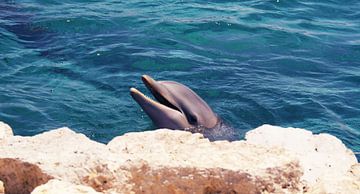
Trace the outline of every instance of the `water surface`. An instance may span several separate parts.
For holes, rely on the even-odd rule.
[[[208,102],[213,109],[242,136],[248,131],[265,123],[287,127],[297,127],[309,129],[315,133],[329,133],[339,138],[354,151],[360,151],[360,1],[354,0],[309,1],[289,0],[205,1],[196,0],[190,1],[161,0],[142,1],[94,0],[90,1],[80,0],[30,0],[10,1],[0,0],[0,120],[10,124],[17,135],[32,135],[63,126],[67,126],[99,142],[107,142],[115,136],[131,131],[141,131],[154,129],[151,121],[129,95],[129,87],[136,87],[146,92],[140,80],[141,74],[148,74],[159,80],[172,80],[180,82],[190,87]]]

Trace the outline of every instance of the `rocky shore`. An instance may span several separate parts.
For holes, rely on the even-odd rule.
[[[264,125],[248,132],[245,140],[233,142],[222,141],[210,142],[201,135],[177,130],[162,129],[144,132],[130,133],[115,138],[107,144],[99,143],[91,140],[82,134],[77,133],[67,128],[60,128],[31,137],[14,136],[12,130],[7,124],[0,122],[0,194],[23,194],[30,193],[34,194],[91,193],[133,193],[348,193],[360,193],[360,165],[352,151],[346,148],[340,140],[328,134],[315,135],[305,129],[286,128]]]

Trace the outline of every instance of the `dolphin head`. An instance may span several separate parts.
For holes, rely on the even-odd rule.
[[[147,75],[143,75],[142,78],[143,82],[153,95],[157,101],[154,100],[146,96],[135,88],[130,88],[130,93],[133,98],[149,116],[156,126],[160,128],[181,129],[196,127],[200,126],[207,128],[211,128],[215,127],[219,120],[216,115],[203,99],[200,98],[197,94],[187,87],[179,83],[172,81],[157,81]]]

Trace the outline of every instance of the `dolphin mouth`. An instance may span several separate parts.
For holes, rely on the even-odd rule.
[[[182,111],[176,106],[169,101],[164,94],[165,91],[166,93],[166,88],[163,87],[148,75],[142,75],[142,80],[144,84],[152,94],[157,101],[156,101],[149,97],[144,94],[135,88],[131,88],[130,91],[131,95],[136,98],[137,97],[141,99],[140,104],[142,100],[144,104],[145,103],[151,104],[158,107],[164,106],[171,109],[179,112],[182,113]]]

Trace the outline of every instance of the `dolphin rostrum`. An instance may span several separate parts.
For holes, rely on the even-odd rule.
[[[179,83],[172,81],[157,81],[147,75],[143,75],[142,80],[145,85],[153,95],[157,101],[154,100],[148,97],[135,88],[130,88],[130,93],[133,98],[151,119],[156,126],[160,128],[181,129],[193,132],[199,132],[205,134],[203,135],[211,140],[227,140],[231,141],[236,139],[235,131],[231,127],[225,126],[219,117],[215,114],[205,101],[189,88]]]

